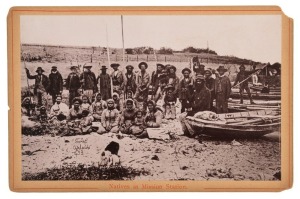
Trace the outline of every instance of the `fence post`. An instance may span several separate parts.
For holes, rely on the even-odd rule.
[[[148,54],[147,56],[147,63],[148,61]]]
[[[165,58],[165,63],[167,59],[166,60],[166,55]]]
[[[128,53],[127,55],[127,63],[128,61]]]
[[[92,55],[91,53],[91,62],[90,60],[91,64],[93,62]]]
[[[209,58],[207,58],[207,65],[209,62]]]
[[[137,61],[139,61],[138,56],[137,54]]]

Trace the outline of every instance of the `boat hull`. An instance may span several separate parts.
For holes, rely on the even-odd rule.
[[[186,126],[185,130],[189,132],[186,132],[190,135],[195,135],[204,134],[220,138],[257,138],[276,131],[280,131],[280,127],[281,125],[279,121],[279,123],[275,123],[260,125],[231,125],[227,124],[207,123],[203,123],[196,121],[191,117],[187,117],[184,122]]]

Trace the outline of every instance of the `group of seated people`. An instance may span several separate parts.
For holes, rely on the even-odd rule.
[[[163,113],[163,109],[157,106],[154,100],[148,100],[146,110],[144,109],[136,108],[136,104],[135,100],[131,98],[127,98],[123,104],[118,103],[118,98],[116,95],[114,99],[102,100],[100,93],[96,93],[93,101],[91,104],[89,98],[85,95],[73,99],[71,108],[66,104],[62,102],[62,95],[57,95],[55,103],[48,112],[46,108],[43,106],[38,109],[32,108],[32,104],[29,97],[24,98],[22,105],[22,116],[29,118],[28,122],[32,121],[36,122],[31,126],[26,125],[32,130],[34,126],[41,126],[46,123],[50,126],[44,130],[48,131],[56,128],[56,135],[67,136],[85,134],[96,132],[100,134],[107,133],[118,133],[118,132],[135,135],[137,137],[147,137],[146,128],[160,128],[164,114]]]

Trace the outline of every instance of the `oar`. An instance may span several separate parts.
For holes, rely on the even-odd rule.
[[[267,63],[263,68],[256,71],[252,73],[245,79],[237,84],[231,87],[233,88],[243,83],[249,79],[250,78],[251,78],[254,73],[257,73],[262,70],[267,66],[269,65]]]

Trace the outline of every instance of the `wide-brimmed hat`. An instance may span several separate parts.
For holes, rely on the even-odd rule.
[[[132,68],[130,69],[134,69],[135,68],[131,65],[127,65],[126,68],[127,69]]]
[[[198,79],[202,80],[205,80],[205,77],[203,75],[199,74],[197,75],[196,76],[195,80],[200,80]]]
[[[228,70],[223,66],[219,66],[217,70],[218,71],[222,70],[226,72]]]
[[[174,69],[175,73],[177,69],[174,65],[170,65],[168,68],[168,71],[170,71],[170,69]]]
[[[57,66],[52,66],[51,70],[57,70]]]
[[[184,68],[182,71],[182,73],[183,75],[185,71],[189,71],[187,72],[191,73],[191,70],[188,68]]]
[[[100,70],[107,70],[108,68],[104,65],[103,65]]]
[[[46,72],[41,68],[43,67],[38,67],[36,70],[36,72],[41,71],[42,72]]]
[[[165,87],[166,90],[170,90],[174,91],[175,89],[175,87],[173,85],[169,84]]]
[[[165,68],[165,66],[163,64],[159,63],[156,64],[157,68],[159,66],[161,66],[161,68]]]
[[[245,70],[245,66],[243,65],[244,64],[240,65],[239,69],[244,68]]]
[[[83,66],[83,68],[91,69],[92,67],[92,65],[87,65]]]
[[[142,62],[138,64],[138,67],[141,68],[141,65],[145,65],[146,70],[148,68],[148,64],[146,62]]]
[[[121,65],[117,63],[113,63],[109,66],[114,67],[119,67]]]
[[[76,99],[75,97],[72,101],[72,104],[76,103],[74,102],[79,102],[79,104],[82,104],[82,100],[81,99],[76,97]]]
[[[201,67],[205,68],[205,65],[201,64],[200,63],[199,68]]]
[[[210,74],[211,75],[212,75],[212,71],[210,70],[205,70],[204,73],[209,72]]]

